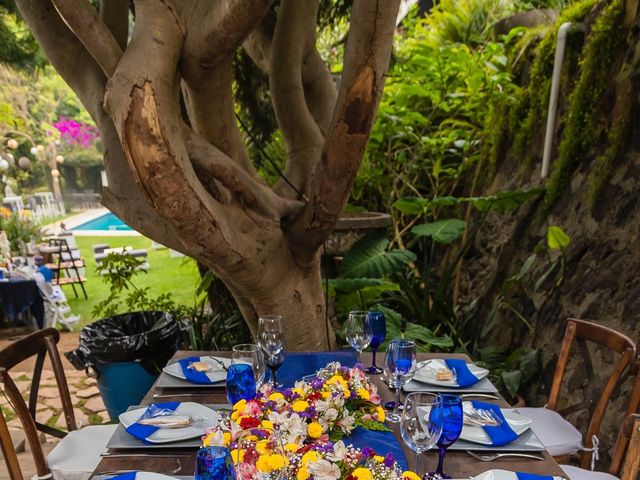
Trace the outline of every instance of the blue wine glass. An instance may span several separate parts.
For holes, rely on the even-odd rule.
[[[242,399],[246,400],[250,400],[254,398],[256,394],[256,387],[255,378],[252,366],[244,363],[237,363],[230,366],[227,371],[226,384],[226,390],[227,398],[231,405],[233,405]]]
[[[230,452],[226,447],[218,446],[202,447],[198,452],[196,458],[195,475],[194,480],[236,480],[236,474]]]
[[[377,350],[385,339],[386,333],[386,321],[383,312],[379,311],[372,311],[367,313],[367,322],[369,323],[372,334],[372,338],[370,344],[372,351],[372,366],[365,369],[365,372],[369,374],[380,374],[383,372],[382,368],[376,366],[376,356]]]
[[[400,391],[403,386],[412,379],[416,368],[416,359],[415,344],[413,341],[398,339],[400,340],[393,340],[388,344],[384,364],[384,371],[390,387],[395,389],[395,402],[393,412],[387,415],[387,421],[391,423],[399,423],[401,418],[398,412],[400,404]]]
[[[438,447],[438,465],[436,471],[428,473],[428,478],[433,480],[450,479],[451,477],[443,472],[443,463],[447,448],[453,444],[459,437],[462,431],[463,425],[463,411],[461,398],[455,395],[445,394],[439,394],[440,401],[435,407],[431,409],[428,422],[434,424],[434,428],[442,428],[442,432],[436,444]]]

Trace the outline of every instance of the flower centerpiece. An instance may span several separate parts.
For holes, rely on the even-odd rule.
[[[204,445],[223,445],[229,448],[233,459],[237,464],[241,479],[270,478],[329,480],[420,480],[413,472],[402,472],[392,454],[378,456],[369,447],[362,450],[344,444],[342,439],[359,426],[369,430],[389,431],[384,424],[385,415],[376,387],[368,379],[360,368],[348,368],[336,363],[330,363],[310,378],[296,382],[294,387],[279,391],[273,389],[271,385],[264,385],[256,397],[248,401],[242,400],[234,405],[231,414],[224,416],[218,425],[212,428],[204,438]]]

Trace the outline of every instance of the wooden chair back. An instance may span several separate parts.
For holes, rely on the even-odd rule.
[[[619,434],[615,449],[614,456],[608,473],[617,476],[622,480],[636,480],[640,471],[640,415],[634,414],[627,416]],[[621,463],[624,458],[624,464]]]
[[[61,438],[67,433],[35,421],[38,393],[43,366],[47,353],[51,362],[63,409],[63,413],[68,431],[77,429],[71,399],[60,356],[57,347],[60,336],[58,331],[52,328],[48,328],[34,333],[0,350],[0,381],[3,393],[14,410],[22,425],[31,451],[38,476],[44,476],[50,474],[38,437],[38,431]],[[17,456],[4,415],[0,415],[0,444],[11,480],[23,480]],[[35,356],[35,366],[29,394],[28,406],[10,375],[10,370],[21,362]]]
[[[633,367],[635,374],[635,380],[628,403],[626,414],[626,420],[619,434],[612,458],[609,471],[612,475],[619,476],[622,465],[632,435],[632,429],[636,430],[640,429],[640,425],[637,421],[640,417],[637,413],[640,406],[640,359],[636,358]],[[629,455],[633,455],[633,450],[639,448],[637,443],[634,448],[629,448]],[[635,453],[640,455],[640,451]],[[634,419],[636,424],[634,428]]]
[[[547,407],[553,410],[557,409],[560,390],[566,369],[569,361],[571,348],[575,340],[580,339],[592,342],[607,347],[620,355],[612,373],[602,391],[595,406],[584,440],[584,447],[593,448],[592,437],[598,434],[607,405],[618,384],[621,377],[636,355],[636,347],[634,342],[625,335],[607,327],[583,320],[575,319],[568,319],[564,337],[554,375]],[[592,455],[591,451],[583,451],[580,460],[580,467],[589,468]]]

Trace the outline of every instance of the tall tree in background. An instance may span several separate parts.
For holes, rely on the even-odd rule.
[[[105,163],[109,184],[103,192],[103,203],[139,232],[192,257],[213,270],[227,284],[253,331],[259,314],[280,313],[285,317],[288,349],[316,349],[328,346],[324,326],[324,307],[320,279],[320,248],[331,232],[347,200],[368,141],[388,67],[399,0],[353,0],[343,70],[338,90],[316,47],[317,0],[281,0],[276,10],[272,0],[133,0],[134,31],[128,42],[129,0],[103,0],[97,11],[88,0],[16,0],[17,7],[52,64],[78,95],[100,129],[105,151]],[[239,47],[268,75],[271,98],[287,150],[286,178],[269,187],[250,162],[234,114],[232,59]]]

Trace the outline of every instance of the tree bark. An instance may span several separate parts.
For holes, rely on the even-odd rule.
[[[327,239],[348,197],[373,124],[388,65],[399,0],[354,0],[340,92],[336,92],[334,83],[315,46],[317,0],[281,0],[278,16],[269,11],[273,0],[162,0],[134,0],[135,26],[128,42],[128,3],[124,0],[102,0],[100,14],[85,0],[15,0],[20,11],[55,68],[74,89],[101,131],[109,186],[103,191],[103,203],[139,232],[188,255],[210,268],[229,287],[253,333],[260,314],[283,314],[288,350],[319,350],[333,347],[334,339],[326,324],[320,270],[320,246]],[[269,187],[251,163],[235,119],[231,57],[243,42],[253,59],[269,72],[273,101],[288,150],[286,173],[303,194],[295,199],[290,188]]]

